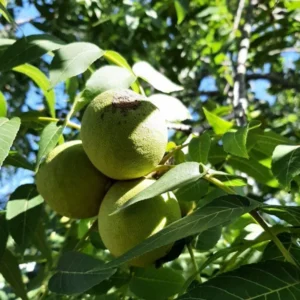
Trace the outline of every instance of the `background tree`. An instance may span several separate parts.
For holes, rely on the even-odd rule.
[[[285,299],[298,299],[299,295],[299,176],[300,172],[299,153],[299,61],[300,4],[296,1],[216,1],[197,0],[155,1],[74,1],[2,1],[0,5],[1,16],[0,39],[0,157],[1,167],[0,258],[0,298],[56,299],[58,293],[62,299],[165,299],[171,298],[220,299],[270,299],[276,295]],[[110,88],[131,87],[135,91],[147,95],[165,114],[170,130],[168,148],[157,177],[163,175],[166,181],[157,181],[157,191],[173,190],[179,200],[197,204],[197,210],[156,237],[156,242],[145,240],[143,248],[138,246],[125,257],[113,260],[104,247],[91,220],[72,220],[59,216],[45,206],[34,185],[35,171],[47,153],[56,145],[80,137],[80,123],[85,106],[97,94]],[[177,242],[169,256],[157,262],[158,269],[127,269],[124,262],[144,251],[171,241]],[[149,190],[132,201],[141,201],[153,194]],[[169,165],[176,166],[167,172]]]

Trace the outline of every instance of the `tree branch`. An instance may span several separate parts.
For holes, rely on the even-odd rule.
[[[261,79],[268,80],[271,84],[275,84],[280,86],[281,88],[286,89],[295,89],[296,91],[300,91],[300,86],[296,81],[295,79],[286,79],[284,78],[285,74],[283,73],[269,73],[265,74],[259,73],[254,73],[252,74],[247,74],[245,75],[245,79],[247,82],[251,80],[257,80]],[[222,91],[189,91],[191,92],[184,93],[180,96],[183,97],[197,97],[201,96],[214,97],[226,96],[226,94],[221,92]]]
[[[182,97],[196,97],[203,96],[212,97],[219,96],[222,94],[218,91],[193,91],[185,93],[184,94],[183,92]]]
[[[233,105],[236,115],[237,125],[244,125],[246,122],[245,111],[247,107],[246,78],[246,63],[248,55],[250,44],[250,39],[252,24],[252,15],[253,7],[257,0],[250,0],[246,13],[245,22],[241,29],[242,37],[239,45],[239,49],[237,59],[237,63],[235,79],[234,83],[233,96]]]
[[[233,29],[230,35],[230,38],[233,38],[234,37],[237,30],[239,26],[240,21],[245,4],[245,0],[240,0],[239,3],[239,4],[234,21]]]
[[[282,73],[269,73],[267,74],[247,74],[246,77],[247,81],[249,80],[253,80],[264,79],[269,81],[273,84],[277,84],[286,89],[294,89],[298,91],[300,91],[300,85],[295,82],[294,80],[290,80],[284,79],[284,74]]]
[[[17,26],[18,27],[28,23],[32,23],[30,22],[35,21],[41,18],[41,16],[35,16],[37,17],[22,19],[16,20],[13,24],[9,24],[5,25],[3,29],[5,29],[2,31],[8,31],[12,29]]]

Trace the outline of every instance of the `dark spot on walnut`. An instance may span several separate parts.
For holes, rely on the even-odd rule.
[[[140,100],[145,100],[145,98],[144,97],[129,90],[119,90],[121,91],[116,91],[113,96],[112,105],[113,107],[122,109],[126,110],[127,109],[137,109],[140,104]]]

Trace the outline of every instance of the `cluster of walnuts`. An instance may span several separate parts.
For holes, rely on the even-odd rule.
[[[174,194],[170,192],[135,204],[115,214],[111,214],[134,196],[152,184],[155,180],[142,177],[152,172],[160,162],[164,154],[168,139],[166,123],[158,108],[144,97],[129,90],[109,90],[97,96],[88,106],[83,116],[80,135],[82,140],[70,141],[58,146],[49,153],[37,174],[36,181],[38,191],[53,210],[66,217],[80,219],[98,216],[99,233],[103,242],[112,255],[119,256],[135,246],[148,237],[156,233],[171,223],[181,218],[180,206]],[[172,245],[168,245],[131,260],[130,265],[143,267],[151,264],[165,255],[171,249]]]

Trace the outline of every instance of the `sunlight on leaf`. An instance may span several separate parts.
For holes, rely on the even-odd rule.
[[[190,112],[180,100],[174,97],[162,94],[156,94],[152,95],[148,98],[154,105],[158,107],[161,112],[164,116],[167,121],[172,122],[178,122],[190,119],[192,119]]]
[[[0,116],[0,169],[5,159],[8,155],[10,149],[19,130],[20,126],[21,123],[19,118],[15,117],[10,120],[6,118],[1,118]]]
[[[57,127],[55,123],[50,123],[42,131],[39,143],[39,148],[37,156],[36,171],[37,173],[40,164],[47,154],[56,146],[63,131],[63,127],[62,126],[58,126]]]
[[[222,299],[230,300],[243,299],[299,299],[300,295],[300,273],[298,269],[289,263],[274,261],[269,261],[260,263],[247,265],[228,273],[224,273],[202,284],[197,285],[185,294],[179,297],[180,300],[197,299],[201,300]]]
[[[234,126],[233,125],[231,122],[226,121],[214,114],[203,108],[204,113],[208,122],[212,127],[214,131],[217,135],[221,135],[225,133]]]
[[[273,173],[281,184],[285,187],[289,187],[292,179],[296,176],[300,174],[300,146],[279,145],[275,149],[272,156],[272,169]]]
[[[62,47],[55,52],[54,58],[50,66],[50,77],[51,87],[53,87],[60,82],[65,80],[69,78],[80,74],[87,70],[90,65],[99,58],[103,56],[104,51],[94,44],[85,42],[75,42]]]
[[[41,216],[43,205],[43,198],[38,194],[35,185],[30,184],[26,184],[18,187],[15,191],[10,197],[10,199],[7,204],[7,211],[6,216],[9,232],[15,241],[23,251],[27,245],[28,245],[32,236],[33,235],[38,224],[39,219]]]
[[[141,61],[134,64],[133,69],[135,75],[141,78],[146,81],[156,89],[160,91],[165,93],[169,93],[183,90],[183,87],[180,86],[176,84],[171,81],[166,77],[151,66],[148,62],[142,61]]]
[[[5,50],[5,51],[0,57],[0,72],[7,71],[15,67],[25,63],[28,63],[40,57],[50,51],[53,51],[63,46],[64,42],[59,39],[48,34],[40,34],[38,35],[31,35],[27,37],[24,37],[18,40],[13,44]]]
[[[14,71],[25,74],[26,75],[32,79],[43,92],[45,96],[47,105],[51,116],[55,118],[55,94],[54,90],[49,90],[50,88],[50,83],[48,79],[44,73],[43,73],[37,68],[33,66],[28,64],[24,64],[17,67],[13,68]]]

